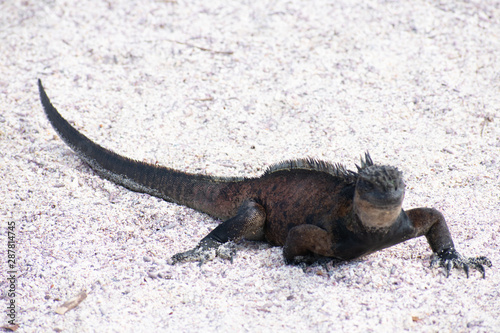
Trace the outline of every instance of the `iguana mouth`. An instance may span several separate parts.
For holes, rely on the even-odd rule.
[[[366,227],[374,227],[381,228],[390,227],[397,219],[401,212],[404,195],[392,195],[388,196],[381,193],[378,195],[371,193],[363,195],[356,191],[354,199],[354,204],[356,213]]]
[[[375,207],[379,209],[392,209],[397,207],[401,207],[403,202],[404,196],[400,191],[393,193],[372,193],[368,195],[364,195],[362,199],[368,202]]]
[[[368,190],[362,187],[356,189],[356,193],[358,196],[358,200],[366,201],[371,205],[380,209],[389,209],[397,207],[402,205],[404,198],[404,188],[399,188],[396,190],[382,191],[375,189]]]

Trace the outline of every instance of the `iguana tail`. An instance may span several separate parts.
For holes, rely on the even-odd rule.
[[[219,218],[226,218],[234,213],[232,207],[221,207],[218,203],[226,201],[227,189],[237,183],[239,179],[227,178],[218,178],[196,174],[191,174],[168,168],[146,163],[121,156],[93,142],[78,131],[62,117],[50,101],[39,78],[38,83],[40,97],[46,116],[62,140],[82,159],[102,177],[131,190],[149,194],[179,204],[187,206]]]

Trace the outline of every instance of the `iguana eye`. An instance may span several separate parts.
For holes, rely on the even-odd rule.
[[[373,190],[374,188],[375,190],[375,185],[373,183],[369,182],[365,182],[364,185],[365,189],[369,191]]]

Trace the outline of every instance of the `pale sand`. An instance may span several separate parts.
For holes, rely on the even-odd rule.
[[[304,332],[402,332],[500,332],[500,248],[497,235],[500,231],[500,9],[498,1],[269,1],[25,1],[13,0],[0,3],[0,81],[1,241],[2,275],[0,305],[3,314],[9,300],[6,280],[7,221],[17,224],[17,321],[21,332],[146,332],[150,331],[195,332]],[[62,114],[93,140],[126,156],[196,172],[225,176],[257,176],[269,165],[281,160],[309,156],[345,164],[351,169],[367,149],[377,163],[396,165],[403,171],[408,185],[404,207],[429,206],[444,212],[459,251],[466,256],[486,255],[494,262],[484,281],[476,270],[469,279],[457,269],[446,279],[442,269],[429,269],[431,251],[422,237],[363,258],[333,267],[330,278],[320,266],[304,271],[284,264],[280,248],[260,243],[240,242],[234,264],[218,259],[199,268],[196,263],[165,266],[165,259],[194,245],[219,222],[192,210],[124,189],[98,177],[57,137],[42,112],[35,79],[41,78],[51,99]],[[57,308],[86,288],[89,297],[64,315],[56,314]],[[8,321],[6,315],[1,315],[2,326]]]

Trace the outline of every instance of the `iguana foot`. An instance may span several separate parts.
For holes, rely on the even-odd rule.
[[[321,256],[313,255],[309,255],[305,256],[298,256],[292,259],[285,259],[285,263],[288,265],[292,265],[300,267],[306,273],[307,268],[321,266],[329,275],[331,271],[327,265],[333,261],[337,262],[338,259],[330,257]]]
[[[312,255],[307,255],[303,256],[296,256],[291,259],[284,257],[285,264],[295,266],[306,267],[311,265],[317,261],[317,257],[316,257]]]
[[[482,277],[485,278],[485,270],[484,266],[491,267],[492,265],[491,261],[487,258],[483,256],[479,257],[467,258],[461,256],[456,250],[452,248],[443,250],[434,255],[434,257],[431,262],[431,267],[437,266],[444,267],[446,271],[446,276],[449,277],[450,271],[454,268],[463,269],[469,278],[469,271],[471,267],[477,270],[482,273]]]
[[[194,248],[185,252],[178,253],[172,256],[170,263],[173,265],[177,263],[184,262],[199,262],[200,266],[206,262],[212,260],[216,257],[219,257],[223,259],[227,259],[233,262],[233,258],[236,254],[236,250],[232,242],[221,243],[214,240],[209,239],[207,240],[203,240]]]

